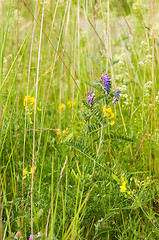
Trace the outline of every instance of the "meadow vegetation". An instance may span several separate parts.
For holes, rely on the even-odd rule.
[[[0,239],[19,239],[90,240],[138,239],[151,240],[159,239],[159,114],[159,86],[158,82],[159,66],[159,2],[154,0],[31,0],[2,0],[2,12],[0,24],[0,47],[1,51],[0,70]]]

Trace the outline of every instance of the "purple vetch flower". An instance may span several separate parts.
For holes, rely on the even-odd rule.
[[[111,85],[110,77],[108,75],[108,73],[104,75],[101,77],[102,82],[104,86],[105,91],[106,89],[107,94],[109,94],[110,93]]]
[[[91,95],[94,91],[95,90],[90,91],[92,90],[88,90],[88,95]]]
[[[89,89],[87,95],[88,93],[88,97],[86,98],[88,102],[88,103],[92,105],[94,103],[92,103],[94,99],[94,90],[90,91]]]
[[[94,96],[92,97],[89,96],[86,98],[89,104],[90,102],[91,106],[93,104],[92,101],[94,100]]]
[[[35,234],[35,235],[31,236],[33,235],[30,235],[29,240],[32,240],[39,235]]]
[[[116,104],[116,102],[120,100],[119,95],[120,97],[120,91],[116,89],[115,90],[115,94],[114,99],[112,103],[115,104]]]

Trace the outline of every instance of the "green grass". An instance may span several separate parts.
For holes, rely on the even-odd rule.
[[[159,239],[159,205],[158,201],[159,139],[159,91],[158,80],[159,70],[158,66],[159,60],[158,46],[159,26],[158,1],[139,0],[87,1],[62,0],[52,1],[25,1],[26,5],[21,1],[2,1],[2,10],[0,34],[1,38],[0,45],[1,52],[0,77],[0,171],[0,239],[14,239],[15,234],[20,231],[19,239],[28,239],[31,234],[41,234],[37,239],[60,239],[64,240],[87,239],[101,240],[126,239]],[[100,81],[101,76],[108,73],[111,78],[112,90],[110,94],[106,96]],[[92,107],[86,101],[87,89],[95,91],[95,99]],[[111,119],[109,114],[105,117],[102,111],[103,105],[110,106],[115,116]],[[120,90],[120,101],[113,105],[111,104],[115,88]],[[27,101],[27,110],[24,105],[25,96],[34,97]],[[109,124],[114,120],[115,125]]]

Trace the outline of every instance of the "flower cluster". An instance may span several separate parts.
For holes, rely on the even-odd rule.
[[[145,96],[150,97],[150,95],[152,88],[152,81],[148,81],[147,84],[146,82],[144,86]]]
[[[120,192],[126,192],[127,188],[126,187],[126,181],[123,181],[120,187]]]
[[[158,92],[155,99],[156,103],[159,103],[159,92]]]
[[[125,179],[121,184],[120,188],[120,192],[125,193],[127,193],[129,195],[133,193],[132,191],[127,191],[126,183]]]
[[[58,108],[60,112],[63,112],[66,107],[64,103],[62,103]]]
[[[30,97],[30,95],[26,96],[24,98],[24,106],[26,110],[30,110],[30,106],[32,110],[34,109],[35,99],[34,97]]]
[[[67,105],[70,109],[71,107],[76,105],[76,101],[69,100],[67,101]],[[61,113],[66,109],[66,106],[63,102],[58,108]]]
[[[108,73],[104,75],[101,77],[102,82],[104,86],[104,88],[108,95],[110,93],[111,85],[110,76],[109,78]]]
[[[105,91],[107,92],[105,93],[109,95],[110,92],[112,87],[111,86],[110,76],[109,78],[108,73],[106,74],[101,77],[102,83],[103,86]],[[94,91],[95,90],[90,91],[89,89],[88,91],[88,97],[86,98],[88,103],[91,105],[93,105],[93,101],[95,96]],[[116,104],[116,102],[120,100],[119,95],[120,97],[120,91],[116,89],[115,88],[115,92],[114,97],[112,103],[112,104]]]
[[[88,93],[88,97],[86,98],[88,102],[88,103],[92,105],[94,103],[92,103],[94,99],[95,95],[94,94],[94,90],[90,91],[89,89],[87,95]]]
[[[112,174],[113,179],[120,185],[120,191],[121,193],[125,193],[125,196],[127,196],[131,194],[133,194],[133,192],[128,190],[129,186],[127,188],[128,182],[127,180],[124,176],[124,174],[121,175],[121,178],[117,178],[119,177],[115,174]]]
[[[59,139],[61,135],[65,135],[68,134],[68,127],[66,127],[66,129],[61,132],[60,129],[58,129],[56,130],[57,138],[58,139]]]
[[[120,100],[119,95],[120,97],[120,90],[114,89],[115,93],[113,94],[111,93],[110,95],[111,89],[111,83],[110,78],[107,73],[101,77],[102,82],[102,86],[105,90],[100,97],[99,95],[97,99],[96,97],[96,105],[97,109],[101,109],[101,105],[100,107],[97,102],[98,100],[103,102],[104,99],[104,104],[107,104],[103,106],[102,107],[102,112],[104,113],[104,117],[107,117],[106,122],[108,122],[108,125],[114,125],[115,123],[114,119],[115,115],[110,106],[110,104],[116,104],[116,102]],[[95,97],[95,93],[94,90],[88,90],[88,97],[86,98],[88,103],[91,105],[93,105],[93,101]],[[99,84],[101,85],[101,80]]]
[[[29,117],[30,124],[33,124],[31,117],[32,114],[35,106],[35,98],[34,97],[30,97],[30,95],[24,97],[24,101],[23,104],[27,112],[27,114]],[[41,111],[41,104],[40,102],[39,107],[37,105],[37,110],[40,111]]]
[[[120,91],[116,89],[115,90],[115,94],[114,99],[112,103],[115,104],[116,104],[116,102],[120,100],[119,95],[120,97]]]
[[[30,169],[32,170],[29,172],[28,173],[27,169],[24,169],[23,172],[23,179],[25,179],[28,175],[33,173],[34,175],[36,168],[36,166]]]
[[[71,109],[71,107],[76,105],[76,101],[69,100],[68,99],[67,104]]]
[[[115,115],[112,111],[111,107],[106,108],[105,104],[102,108],[105,118],[106,117],[111,120],[113,119]],[[115,121],[113,121],[115,120],[111,121],[110,125],[114,125]]]

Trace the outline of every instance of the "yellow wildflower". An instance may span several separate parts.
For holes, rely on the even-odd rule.
[[[23,176],[27,175],[28,173],[28,172],[25,168],[23,171]]]
[[[30,171],[31,175],[33,173],[34,174],[36,169],[36,165],[35,167],[31,168],[31,173]]]
[[[63,102],[58,108],[62,113],[65,108],[65,104]]]
[[[30,99],[30,104],[33,105],[35,103],[35,99],[36,98],[32,97]]]
[[[112,112],[112,111],[111,107],[110,107],[106,109],[106,112],[111,114]]]
[[[25,168],[23,171],[23,178],[24,180],[27,176],[28,172]]]
[[[114,118],[115,115],[112,111],[110,114],[110,118]]]
[[[68,132],[67,133],[68,128],[68,126],[64,131],[63,129],[63,134],[67,134]]]
[[[30,97],[30,95],[26,96],[25,95],[24,102],[24,106],[26,109],[26,104],[27,102],[27,106],[32,106],[33,104],[34,106],[35,100],[35,98],[34,97]],[[35,107],[33,106],[33,108],[32,109]]]
[[[122,185],[120,187],[120,192],[125,192],[127,189],[125,185],[126,185],[126,181],[122,182]]]
[[[103,113],[105,113],[105,117],[106,116],[110,114],[112,114],[112,110],[111,107],[106,108],[105,104],[102,108]]]
[[[105,115],[105,117],[107,117],[111,119],[115,117],[115,115],[112,111],[111,107],[106,108],[106,106],[103,106],[103,112]],[[114,119],[110,124],[110,125],[114,125],[115,123]]]
[[[102,108],[103,113],[105,113],[106,108],[105,104]]]
[[[114,119],[110,124],[111,126],[115,124],[115,123]]]
[[[31,119],[30,117],[30,124],[34,124],[33,123]]]
[[[70,107],[75,106],[76,102],[77,101],[68,100],[67,105]]]

